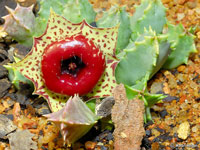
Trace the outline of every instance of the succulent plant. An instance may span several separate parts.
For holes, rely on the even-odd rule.
[[[32,46],[33,42],[33,37],[37,37],[42,35],[45,31],[50,12],[50,8],[52,8],[57,14],[61,15],[70,21],[74,23],[79,23],[83,20],[85,20],[89,23],[91,23],[95,21],[96,13],[93,9],[91,4],[86,0],[59,0],[61,1],[53,0],[43,0],[39,1],[40,5],[40,9],[37,15],[37,17],[35,17],[32,11],[33,6],[29,7],[23,7],[18,4],[15,10],[9,9],[11,8],[6,7],[10,14],[9,15],[4,17],[4,18],[6,22],[3,29],[5,31],[13,38],[17,41],[26,46]]]
[[[120,24],[119,30],[118,33],[118,37],[116,49],[116,54],[118,54],[120,52],[128,45],[131,34],[130,23],[130,18],[128,14],[125,9],[125,7],[121,7],[117,5],[113,6],[109,9],[110,10],[104,12],[103,17],[98,20],[97,22],[97,26],[100,27],[112,27],[118,25],[116,24]]]
[[[10,8],[6,7],[9,13],[9,15],[2,17],[5,19],[5,23],[2,30],[6,31],[10,36],[19,42],[27,46],[31,45],[33,40],[32,35],[34,34],[35,28],[35,17],[32,11],[33,7],[34,6],[27,7],[23,7],[18,4],[14,11]],[[24,15],[25,14],[27,15]]]
[[[168,27],[168,32],[166,33],[168,36],[168,40],[171,45],[172,52],[171,52],[162,68],[168,69],[172,69],[182,64],[187,64],[188,59],[191,53],[193,53],[197,52],[197,50],[195,46],[194,39],[195,38],[193,34],[186,31],[183,26],[184,25],[180,24],[176,26],[169,23],[168,24],[167,29]]]
[[[67,144],[71,144],[78,140],[80,138],[90,130],[92,126],[96,123],[99,118],[99,117],[94,114],[80,98],[76,95],[72,98],[71,96],[69,99],[66,103],[64,107],[65,108],[63,108],[57,112],[45,115],[44,116],[48,118],[48,120],[55,122],[58,124],[61,130],[61,134],[62,134],[66,143]]]
[[[93,9],[93,8],[89,1],[87,0],[68,0],[66,4],[66,5],[63,6],[65,7],[63,13],[64,14],[59,14],[63,16],[70,21],[74,23],[79,23],[83,21],[81,20],[86,20],[89,24],[95,21],[96,13]],[[72,14],[74,15],[71,15]]]
[[[32,82],[21,74],[16,68],[11,65],[13,64],[8,64],[3,66],[8,70],[8,76],[9,80],[10,80],[17,90],[24,90],[21,87],[21,86],[27,84],[25,85],[29,85],[31,91],[33,91],[33,86]],[[20,60],[19,58],[15,57],[14,58],[15,62],[19,62]]]
[[[79,23],[83,21],[84,19],[89,23],[90,23],[94,22],[96,14],[93,9],[91,4],[87,1],[89,0],[61,0],[59,1],[55,0],[51,0],[45,1],[47,0],[41,0],[40,3],[40,9],[37,15],[36,20],[36,26],[38,30],[34,33],[34,36],[39,36],[43,34],[46,28],[47,23],[50,13],[50,8],[52,8],[57,14],[62,16],[74,23]]]
[[[150,94],[147,89],[147,81],[164,65],[165,68],[173,68],[187,61],[189,54],[196,51],[194,45],[193,36],[186,33],[181,25],[175,26],[167,23],[165,15],[166,10],[162,4],[161,0],[142,0],[141,5],[136,8],[136,11],[130,19],[124,8],[116,6],[111,8],[108,12],[105,12],[103,16],[96,24],[100,27],[110,27],[108,28],[95,28],[88,25],[95,20],[96,14],[87,0],[60,0],[62,1],[51,0],[47,1],[41,0],[40,5],[40,10],[36,18],[36,23],[37,31],[31,32],[31,37],[38,36],[34,41],[33,47],[30,53],[22,60],[14,64],[9,65],[18,71],[33,82],[35,89],[34,93],[42,96],[47,100],[50,107],[54,113],[47,115],[48,119],[58,123],[61,129],[62,134],[67,143],[72,143],[85,134],[98,119],[80,99],[77,94],[89,99],[111,96],[113,88],[119,83],[123,83],[126,88],[127,96],[130,100],[136,97],[144,101],[146,109],[144,120],[151,120],[150,107],[165,97],[161,94]],[[166,33],[163,32],[165,26],[169,27]],[[88,103],[88,106],[94,107],[93,103]],[[57,12],[50,11],[50,6]],[[116,59],[116,45],[118,54]],[[174,56],[180,55],[178,59]],[[28,43],[26,40],[21,43]],[[68,98],[73,95],[75,98]]]
[[[162,0],[142,0],[141,5],[137,6],[134,14],[130,19],[130,25],[132,32],[130,41],[126,49],[128,49],[134,46],[134,44],[135,40],[139,38],[137,37],[139,36],[145,32],[144,28],[148,29],[150,26],[154,32],[155,31],[157,35],[162,34],[166,34],[167,37],[168,35],[168,43],[170,43],[170,49],[172,51],[165,52],[161,49],[161,53],[163,52],[167,54],[168,52],[169,56],[170,57],[165,57],[168,55],[158,55],[161,56],[165,56],[164,59],[160,58],[157,64],[157,71],[161,68],[170,69],[177,67],[182,64],[185,63],[186,65],[189,55],[192,53],[197,51],[195,47],[194,41],[194,37],[191,33],[187,33],[183,26],[180,24],[176,26],[171,24],[167,21],[165,12],[166,10],[161,1]],[[166,30],[167,33],[163,33],[164,30]],[[154,75],[156,71],[154,71],[154,73],[150,76]],[[120,56],[124,54],[124,53],[118,55]],[[161,61],[163,63],[158,63]]]
[[[176,67],[181,64],[186,62],[190,53],[196,51],[192,35],[187,35],[184,30],[182,25],[176,26],[170,24],[166,22],[165,11],[166,10],[160,0],[142,0],[141,5],[137,6],[134,14],[131,18],[131,27],[132,33],[130,41],[128,45],[119,55],[120,61],[116,68],[115,75],[118,83],[123,83],[129,86],[133,86],[137,84],[135,83],[141,81],[144,79],[148,80],[162,67],[168,68],[172,68]],[[163,34],[163,30],[167,30],[164,28],[167,24],[168,28],[167,32]],[[185,41],[185,43],[182,42]]]
[[[172,69],[183,63],[186,63],[188,58],[189,54],[196,51],[194,44],[193,36],[186,33],[182,25],[175,26],[167,23],[165,15],[165,9],[160,0],[142,0],[141,5],[136,7],[136,11],[131,18],[130,24],[132,32],[130,41],[128,45],[122,52],[118,54],[118,58],[120,58],[120,61],[117,65],[115,72],[117,83],[121,83],[125,84],[128,99],[132,99],[137,97],[144,101],[146,107],[145,118],[144,116],[145,121],[151,120],[150,107],[156,103],[160,100],[165,97],[161,94],[152,94],[148,93],[147,88],[147,83],[150,78],[162,67]],[[165,33],[162,32],[165,31]]]
[[[138,38],[134,43],[134,46],[130,49],[124,49],[125,53],[125,54],[118,64],[115,71],[115,75],[118,83],[123,83],[127,85],[131,86],[135,85],[137,81],[142,80],[146,75],[150,76],[156,66],[157,62],[157,57],[158,59],[160,49],[159,48],[159,44],[165,43],[166,44],[165,49],[161,49],[164,51],[168,51],[169,47],[169,44],[167,43],[167,39],[168,38],[159,36],[161,37],[156,36],[156,34],[150,27],[149,31],[145,30],[145,33]]]
[[[136,5],[136,10],[134,14],[130,19],[131,29],[132,31],[131,40],[134,41],[137,39],[138,35],[138,33],[141,34],[145,33],[144,32],[144,28],[148,29],[151,25],[152,30],[156,32],[157,33],[161,33],[165,24],[166,24],[166,15],[165,13],[166,9],[163,5],[161,1],[162,0],[142,0],[141,5],[137,6]]]
[[[40,0],[39,3],[40,9],[39,7],[39,12],[37,13],[36,22],[36,28],[38,29],[34,34],[36,37],[41,36],[44,32],[46,28],[48,20],[50,13],[50,8],[51,8],[58,14],[62,14],[64,9],[64,7],[63,7],[66,3],[69,0],[47,0],[49,1],[45,0]]]
[[[45,33],[40,37],[34,39],[34,45],[30,53],[22,61],[11,65],[14,67],[34,83],[35,89],[34,93],[40,95],[46,98],[52,111],[57,111],[63,107],[69,96],[76,94],[87,96],[89,98],[110,96],[112,88],[116,85],[114,74],[114,68],[116,65],[117,61],[115,57],[115,50],[118,27],[108,28],[93,28],[84,21],[78,24],[74,24],[51,11],[51,13]]]
[[[99,118],[92,114],[87,105],[80,100],[76,94],[83,95],[89,99],[91,98],[111,96],[112,90],[116,83],[114,75],[114,71],[117,61],[115,57],[115,50],[118,30],[118,26],[110,28],[94,28],[84,21],[77,24],[72,23],[63,17],[58,15],[51,11],[50,17],[45,32],[42,36],[35,38],[33,47],[30,53],[22,60],[14,64],[10,65],[15,68],[22,74],[33,82],[35,89],[34,93],[43,96],[47,101],[52,111],[56,112],[46,116],[51,120],[60,123],[61,132],[67,143],[72,143],[75,141],[87,132]],[[71,96],[76,96],[73,98],[68,98]]]
[[[137,96],[138,97],[144,101],[146,108],[148,108],[163,98],[162,94],[156,95],[152,95],[147,93],[149,92],[146,90],[147,85],[147,81],[156,73],[161,67],[165,61],[168,55],[170,50],[169,47],[170,46],[168,42],[167,41],[167,37],[166,35],[158,36],[156,34],[150,27],[149,30],[144,29],[144,34],[140,35],[136,40],[133,47],[129,49],[124,49],[124,54],[120,61],[117,65],[115,72],[117,83],[121,83],[125,84],[126,89],[127,93],[127,98],[132,99]],[[151,119],[150,114],[147,113],[148,119]]]

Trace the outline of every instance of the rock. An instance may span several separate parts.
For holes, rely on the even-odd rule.
[[[190,9],[193,9],[197,7],[198,1],[199,0],[195,0],[191,1],[188,1],[187,4]]]
[[[166,109],[163,110],[159,112],[159,113],[162,118],[165,118],[166,115],[168,115],[168,113]]]
[[[100,133],[98,137],[99,137],[99,141],[103,142],[105,140],[106,141],[113,140],[113,136],[111,132],[112,131],[106,130],[104,130],[104,131]]]
[[[10,146],[11,150],[35,150],[39,149],[37,147],[37,143],[34,141],[32,139],[34,135],[35,134],[30,133],[30,131],[28,130],[22,130],[24,131],[19,131],[12,133],[8,135],[9,141]]]
[[[8,58],[8,54],[7,51],[6,51],[2,49],[0,49],[0,65],[3,65],[9,62]]]
[[[157,130],[153,128],[151,131],[153,136],[154,135],[156,137],[160,135],[160,132]]]
[[[15,100],[21,104],[21,105],[25,105],[25,104],[28,99],[27,95],[24,94],[19,91],[18,90],[16,94],[17,100]]]
[[[186,121],[186,122],[181,123],[179,126],[178,131],[177,129],[178,137],[181,139],[186,140],[190,133],[190,126],[189,122]]]
[[[180,5],[182,5],[187,1],[185,0],[177,0],[176,3]]]
[[[151,147],[153,150],[159,150],[160,149],[159,144],[160,143],[156,142],[152,144]]]
[[[88,141],[85,143],[85,148],[88,150],[93,150],[95,147],[97,143],[96,142]]]
[[[114,144],[115,150],[140,150],[141,142],[145,133],[143,125],[144,125],[144,121],[143,117],[144,113],[144,102],[138,99],[128,100],[126,97],[126,92],[124,86],[121,84],[114,89],[114,93],[115,105],[113,106],[112,113],[112,121],[114,122],[115,128],[113,135],[114,135],[115,142]]]
[[[5,118],[6,117],[12,121],[13,121],[14,118],[12,114],[5,114]]]
[[[5,136],[17,129],[17,128],[10,119],[9,119],[5,116],[0,114],[0,138],[5,138],[3,139],[7,138]]]
[[[8,51],[8,58],[11,62],[15,62],[14,57],[13,58],[14,54],[14,50],[15,48],[14,47],[10,47],[10,49]]]
[[[96,106],[96,110],[95,110],[97,115],[99,116],[106,117],[110,115],[111,114],[111,110],[114,104],[114,98],[112,97],[108,97],[104,99],[100,102],[101,103]]]
[[[161,91],[163,91],[163,83],[161,82],[153,82],[152,86],[151,84],[150,92],[153,94],[155,94]]]
[[[174,100],[179,101],[181,99],[179,97],[167,95],[167,97],[162,100],[165,102],[170,102]]]
[[[177,16],[177,20],[180,21],[185,17],[185,14],[183,13],[178,13]]]
[[[42,116],[43,115],[51,113],[51,112],[48,106],[44,104],[41,104],[43,105],[39,108],[37,109],[36,107],[36,112],[37,114]]]
[[[23,59],[30,51],[32,47],[27,47],[21,44],[17,44],[14,50],[14,52],[15,56],[16,56],[21,59]]]
[[[6,44],[4,43],[0,43],[0,49],[5,49],[6,48]],[[0,29],[1,29],[1,28],[0,27]]]
[[[5,50],[1,49],[0,50],[0,61],[2,61],[8,58],[8,54]]]
[[[200,97],[199,97],[195,99],[195,101],[200,102]]]
[[[1,79],[0,82],[0,98],[1,98],[7,93],[9,88],[11,87],[11,83],[6,79]]]
[[[7,77],[8,72],[6,68],[4,68],[1,64],[0,67],[0,79],[5,77],[6,75]]]

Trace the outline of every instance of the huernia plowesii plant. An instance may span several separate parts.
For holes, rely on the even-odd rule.
[[[45,33],[41,36],[37,38],[34,38],[34,44],[30,53],[21,61],[12,65],[26,77],[32,81],[33,81],[35,88],[34,94],[42,95],[47,101],[52,111],[57,111],[63,107],[69,96],[73,96],[75,94],[84,95],[89,98],[98,97],[103,97],[111,95],[111,90],[116,84],[114,74],[114,68],[116,63],[115,54],[115,50],[118,27],[108,28],[93,28],[84,21],[78,24],[74,24],[68,21],[64,18],[55,14],[52,10]]]
[[[34,6],[27,7],[23,7],[18,4],[17,3],[17,7],[14,10],[8,7],[6,7],[6,8],[9,13],[8,15],[3,17],[5,20],[5,22],[2,30],[6,31],[12,38],[23,44],[27,46],[31,46],[32,44],[33,39],[32,36],[34,34],[35,30],[35,17],[32,11],[33,7]]]
[[[145,121],[151,120],[150,107],[156,103],[160,100],[164,98],[162,94],[152,94],[148,93],[147,89],[147,83],[150,79],[159,69],[163,67],[169,69],[175,68],[181,64],[187,63],[188,57],[192,52],[197,52],[194,43],[194,37],[192,34],[185,32],[182,25],[173,26],[167,21],[165,13],[166,9],[160,0],[142,0],[140,5],[136,7],[136,11],[130,19],[130,27],[132,31],[131,37],[128,46],[119,53],[118,56],[120,59],[115,71],[115,75],[117,80],[117,83],[121,83],[125,84],[128,99],[132,99],[137,96],[138,97],[145,102],[146,110]]]
[[[53,113],[46,116],[51,120],[60,123],[61,132],[69,145],[86,133],[99,118],[94,114],[78,96],[76,96],[67,101],[70,96],[78,95],[87,97],[88,99],[93,98],[110,96],[112,94],[112,90],[116,85],[114,74],[114,69],[116,65],[117,61],[115,57],[115,50],[118,30],[118,26],[111,28],[95,28],[87,24],[85,20],[77,24],[72,23],[64,18],[51,11],[50,18],[49,18],[45,32],[42,36],[35,38],[32,50],[24,59],[19,62],[11,65],[33,82],[35,88],[34,93],[43,96],[47,101]],[[89,122],[82,118],[89,118],[93,120]],[[68,120],[67,117],[71,117],[76,120]],[[75,129],[79,129],[76,133]],[[73,114],[71,110],[74,110]],[[71,116],[77,116],[74,118]],[[76,102],[75,104],[71,102]]]
[[[131,36],[130,21],[130,17],[126,11],[126,7],[125,6],[121,7],[118,5],[114,5],[116,6],[112,6],[108,11],[104,11],[103,14],[103,16],[98,20],[97,21],[97,26],[100,27],[112,27],[118,25],[116,24],[120,24],[118,34],[117,44],[116,49],[116,54],[120,53],[126,47],[129,42],[129,40]]]
[[[34,87],[33,86],[32,82],[21,74],[16,68],[12,66],[13,65],[9,63],[6,65],[3,66],[8,70],[8,76],[9,80],[10,80],[17,90],[23,90],[23,85],[27,85],[30,89],[30,93],[32,92]],[[16,63],[20,61],[21,60],[17,57],[14,57],[14,59]]]
[[[6,22],[3,27],[4,27],[3,30],[8,33],[11,37],[20,43],[28,47],[30,46],[31,47],[33,43],[33,37],[37,37],[43,34],[46,28],[47,23],[50,13],[50,8],[51,8],[58,14],[64,17],[73,23],[80,23],[84,18],[89,24],[95,21],[96,13],[93,9],[91,4],[86,0],[63,0],[59,1],[55,0],[40,0],[42,1],[38,1],[39,5],[39,11],[36,18],[34,14],[33,13],[33,6],[29,7],[23,7],[18,4],[14,11],[11,8],[7,7],[5,8],[8,10],[9,14],[6,16],[4,18]]]
[[[55,12],[55,13],[64,17],[73,23],[80,23],[83,19],[87,20],[85,21],[90,24],[91,23],[95,21],[96,13],[93,9],[92,5],[90,4],[88,0],[46,0],[41,0],[40,2],[39,0],[40,8],[38,14],[37,12],[36,22],[36,26],[38,30],[34,33],[35,36],[39,36],[45,31],[47,23],[50,13],[50,8],[52,8]]]
[[[79,0],[64,0],[60,1],[52,0],[40,0],[40,10],[37,15],[35,25],[33,21],[35,18],[31,19],[37,30],[32,29],[30,33],[32,37],[36,36],[33,41],[33,47],[30,53],[22,60],[12,66],[33,82],[35,89],[34,93],[43,96],[47,101],[53,113],[46,116],[51,120],[57,122],[62,130],[61,132],[66,139],[70,139],[66,143],[72,143],[78,138],[69,137],[68,132],[72,135],[76,135],[68,128],[72,125],[83,128],[82,133],[78,134],[79,137],[88,131],[98,118],[87,109],[85,105],[78,96],[72,97],[77,94],[87,99],[104,97],[112,95],[112,89],[119,83],[123,83],[126,88],[127,96],[130,100],[136,97],[144,101],[146,108],[146,115],[145,119],[150,120],[150,106],[151,106],[165,97],[160,94],[150,94],[147,89],[147,82],[162,67],[169,69],[174,68],[183,63],[187,63],[189,54],[196,51],[194,44],[194,37],[184,29],[182,25],[175,26],[167,22],[165,11],[167,11],[160,0],[142,0],[141,5],[137,6],[133,16],[129,16],[124,7],[117,6],[113,7],[100,18],[97,22],[97,27],[110,27],[108,28],[97,28],[91,27],[88,23],[94,22],[96,14],[87,0],[83,1]],[[69,111],[75,108],[76,105],[79,111],[72,113],[74,121],[70,121]],[[19,41],[18,37],[13,37],[20,42],[32,45],[32,40]],[[22,37],[23,39],[27,35],[25,31]],[[51,5],[55,12],[49,10]],[[114,52],[117,46],[117,57]],[[81,118],[85,118],[85,122],[80,121]],[[27,23],[19,20],[21,24]],[[12,24],[15,25],[16,18]],[[19,28],[21,32],[21,27],[17,26]],[[30,7],[25,10],[30,10]],[[27,12],[26,17],[29,17]]]
[[[61,134],[63,135],[64,141],[68,144],[74,143],[75,141],[81,137],[90,130],[92,126],[96,123],[99,118],[99,117],[94,114],[76,94],[73,98],[71,96],[65,105],[65,107],[58,111],[50,114],[45,115],[48,119],[49,120],[57,123],[59,126],[61,130]]]

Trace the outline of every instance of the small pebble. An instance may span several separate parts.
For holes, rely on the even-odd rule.
[[[0,66],[0,78],[1,78],[5,77],[8,73],[7,69],[5,68],[1,65]]]
[[[168,116],[168,112],[165,110],[167,109],[163,110],[160,112],[159,113],[162,118],[164,118],[167,114]]]
[[[177,15],[177,19],[178,21],[182,20],[185,16],[185,14],[183,13],[178,13]]]
[[[168,95],[167,97],[163,99],[163,101],[170,102],[174,100],[177,100],[178,102],[179,98],[177,97]]]
[[[0,82],[0,98],[4,96],[8,91],[8,90],[11,86],[11,83],[6,79],[1,79]]]
[[[181,139],[186,140],[190,133],[190,126],[189,122],[186,121],[186,122],[181,123],[179,126],[177,133],[178,133],[178,137]]]
[[[198,131],[198,129],[197,125],[193,127],[192,128],[192,132],[194,132],[194,133]]]
[[[93,150],[95,147],[97,143],[96,142],[88,141],[85,143],[85,148],[88,150]]]
[[[146,130],[146,132],[145,130],[146,136],[151,136],[151,131],[150,130]]]
[[[193,0],[195,1],[188,1],[187,4],[190,9],[194,9],[197,5],[198,4],[197,0]]]
[[[163,90],[163,83],[161,82],[154,82],[151,86],[150,92],[154,94]]]
[[[185,68],[185,66],[183,65],[180,66],[176,69],[180,72],[184,72]]]
[[[199,97],[195,99],[195,101],[200,102],[200,97]]]
[[[159,150],[159,143],[155,142],[157,143],[154,143],[150,146],[152,146],[152,150]]]
[[[156,137],[160,135],[160,132],[157,130],[156,129],[152,129],[152,131],[151,129],[152,135],[156,136]]]

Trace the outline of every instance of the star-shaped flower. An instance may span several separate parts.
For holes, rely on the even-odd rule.
[[[88,98],[93,98],[110,96],[113,88],[116,86],[116,81],[114,75],[114,69],[118,61],[115,59],[115,50],[118,31],[118,26],[110,28],[96,28],[91,26],[84,21],[77,24],[72,23],[51,11],[46,30],[42,36],[35,38],[33,47],[30,53],[21,61],[12,65],[26,77],[33,82],[35,89],[34,94],[40,95],[46,99],[52,111],[55,112],[63,108],[69,97],[78,94],[82,96],[86,96]]]

